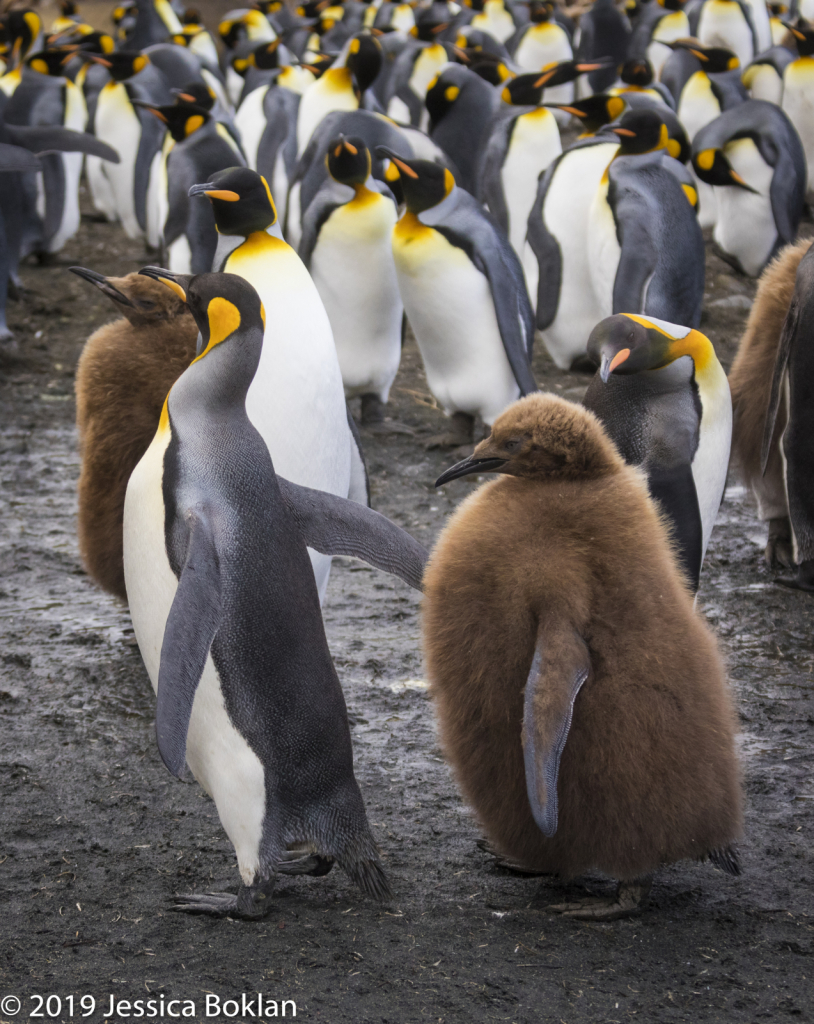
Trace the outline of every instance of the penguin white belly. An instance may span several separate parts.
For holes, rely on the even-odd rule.
[[[182,234],[169,245],[168,250],[168,261],[169,265],[168,269],[174,272],[187,274],[191,274],[191,248],[187,236]]]
[[[578,150],[564,158],[550,184],[544,205],[543,216],[547,229],[558,241],[561,254],[561,280],[558,305],[554,320],[542,333],[545,345],[558,367],[568,369],[575,358],[585,353],[588,337],[594,326],[608,314],[595,295],[591,281],[588,241],[588,226],[592,202],[604,172],[619,148],[615,143],[605,143]]]
[[[169,210],[167,168],[167,158],[175,142],[167,131],[161,150],[155,154],[150,168],[146,201],[146,236],[148,244],[157,249],[163,242],[164,230]]]
[[[696,376],[702,408],[698,447],[691,467],[696,488],[703,531],[703,552],[705,553],[719,510],[725,487],[730,455],[733,416],[730,390],[725,373],[717,359],[712,359],[703,370],[696,370]]]
[[[682,91],[678,107],[677,115],[691,142],[700,130],[721,114],[720,106],[712,91],[710,79],[702,72],[696,72],[688,80]],[[699,180],[690,166],[690,172],[693,176],[698,197],[698,220],[702,228],[714,227],[717,215],[717,205],[713,187]]]
[[[260,362],[246,400],[247,414],[267,444],[277,474],[295,483],[347,497],[351,478],[351,446],[353,441],[347,421],[347,410],[338,359],[329,320],[313,280],[294,250],[282,240],[259,232],[230,254],[222,270],[240,275],[255,287],[265,308],[266,328]],[[330,557],[309,551],[320,596],[324,596],[331,563]]]
[[[412,92],[423,101],[425,97],[430,84],[447,62],[449,58],[444,47],[439,44],[435,44],[421,49],[414,63],[412,72],[408,81],[408,85]],[[406,122],[409,123],[409,116]]]
[[[303,93],[299,108],[297,123],[297,134],[298,156],[303,153],[315,129],[327,114],[336,111],[353,111],[358,109],[359,101],[354,91],[350,71],[344,68],[330,68]]]
[[[783,83],[782,79],[774,67],[769,64],[758,64],[751,67],[748,72],[749,92],[751,99],[762,100],[780,105],[782,101],[783,91]]]
[[[802,141],[807,163],[807,191],[814,191],[814,57],[802,57],[790,63],[785,69],[783,78],[784,88],[781,107],[792,122]]]
[[[702,9],[697,28],[697,36],[700,42],[707,46],[728,48],[733,51],[744,69],[754,57],[754,42],[751,29],[738,5],[731,0],[707,0]]]
[[[389,101],[387,109],[387,116],[393,120],[405,124],[410,124],[411,120],[410,110],[405,102],[400,98],[396,96]]]
[[[501,171],[501,180],[509,218],[509,238],[514,249],[522,261],[524,252],[528,217],[536,196],[539,176],[562,151],[559,132],[556,121],[551,112],[542,107],[516,119],[509,146]]]
[[[244,79],[234,70],[230,64],[226,70],[226,90],[232,109],[238,105],[244,84]]]
[[[288,190],[289,182],[283,151],[283,147],[280,147],[275,161],[272,179],[269,183],[277,212],[279,224],[285,223],[287,215]]]
[[[486,32],[499,42],[504,44],[516,31],[515,23],[503,4],[503,0],[486,0],[482,13],[476,14],[471,21],[472,27]]]
[[[209,654],[194,700],[187,737],[187,762],[196,779],[215,801],[221,822],[236,850],[240,872],[247,885],[253,881],[259,865],[259,853],[265,809],[265,777],[262,763],[228,717],[216,669]],[[161,649],[166,623],[179,584],[166,556],[165,509],[162,488],[164,455],[171,438],[169,428],[160,426],[155,439],[131,475],[125,499],[123,530],[124,571],[129,605],[135,633],[153,688],[157,693]]]
[[[659,80],[662,67],[673,51],[666,44],[691,35],[688,18],[684,11],[671,11],[663,16],[656,25],[646,52],[647,57],[651,64],[655,80]]]
[[[257,171],[257,157],[259,145],[266,126],[266,120],[263,110],[263,102],[270,86],[266,85],[253,90],[242,102],[235,116],[235,124],[239,131],[248,167],[253,170]]]
[[[773,176],[773,168],[766,164],[753,140],[747,137],[729,142],[724,148],[724,153],[733,168],[758,194],[733,186],[715,188],[718,215],[713,237],[724,251],[738,258],[745,272],[754,278],[760,274],[777,240],[777,232],[769,194]]]
[[[59,227],[49,243],[48,252],[58,252],[64,245],[78,230],[80,223],[79,190],[84,154],[80,153],[62,153],[61,157],[64,173],[64,198],[62,216]],[[69,78],[65,80],[65,102],[64,127],[83,133],[87,126],[87,109],[83,93]]]
[[[770,48],[773,44],[768,6],[765,0],[744,0],[751,16],[757,42],[756,53],[761,53]],[[800,7],[800,16],[808,20],[814,15],[814,4],[809,0],[802,0]],[[809,10],[810,14],[802,14],[802,8],[804,4]]]
[[[440,234],[415,222],[405,224],[404,217],[393,233],[393,249],[401,295],[420,350],[431,392],[448,415],[458,411],[480,415],[486,424],[491,424],[507,405],[519,398],[519,389],[504,351],[488,280],[472,263],[464,251],[452,245]]]
[[[557,24],[550,22],[530,26],[525,33],[514,55],[514,62],[526,72],[538,72],[548,64],[573,59],[573,53],[567,33]]]
[[[136,217],[134,191],[135,164],[141,135],[141,124],[131,104],[123,83],[110,82],[103,87],[98,98],[95,119],[95,135],[116,149],[120,157],[120,164],[105,163],[101,171],[109,181],[117,215],[128,237],[135,239],[141,237],[143,233]]]
[[[390,388],[398,370],[401,353],[401,329],[403,310],[392,252],[391,239],[397,213],[392,201],[377,193],[370,193],[335,210],[322,226],[311,260],[311,274],[325,306],[332,328],[346,395],[377,394],[384,403],[388,400]]]
[[[85,165],[88,184],[94,209],[103,214],[109,222],[115,222],[119,219],[114,195],[111,183],[105,174],[104,163],[99,157],[87,155]]]
[[[286,240],[294,249],[298,249],[302,234],[300,197],[301,193],[301,182],[295,182],[289,189],[287,198],[285,223],[286,227],[285,236]]]
[[[596,300],[601,311],[600,319],[613,314],[613,293],[621,253],[621,249],[617,238],[616,223],[608,201],[609,181],[603,180],[596,192],[589,212],[587,236],[588,240],[588,262],[591,282]],[[643,308],[618,311],[637,314],[643,313]]]

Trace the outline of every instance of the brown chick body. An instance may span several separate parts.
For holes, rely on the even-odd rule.
[[[729,375],[733,409],[732,460],[744,485],[751,489],[757,501],[760,519],[769,523],[769,535],[765,556],[770,565],[793,566],[791,531],[780,441],[788,419],[785,397],[782,393],[765,476],[761,467],[761,448],[780,336],[793,297],[799,264],[811,245],[809,238],[784,248],[762,273],[748,321]]]
[[[122,278],[106,278],[81,268],[73,268],[107,295],[124,317],[99,328],[87,341],[78,362],[76,377],[77,426],[82,463],[78,487],[78,535],[81,558],[88,574],[104,589],[126,601],[122,547],[122,525],[125,494],[129,477],[154,437],[167,393],[195,355],[198,328],[183,301],[160,283],[134,273]]]
[[[670,549],[667,529],[649,498],[645,476],[623,462],[592,413],[556,397],[536,394],[517,402],[500,417],[469,461],[507,473],[531,473],[529,477],[510,475],[483,485],[458,508],[438,541],[425,573],[424,650],[444,751],[496,851],[527,868],[571,878],[594,868],[623,881],[646,877],[663,863],[709,856],[737,872],[736,858],[727,848],[741,833],[741,782],[734,747],[736,719],[716,641],[696,613]],[[533,786],[544,816],[556,831],[547,838],[532,812]],[[552,777],[539,752],[559,746],[562,758]],[[537,774],[530,780],[527,765],[530,739],[539,761]]]

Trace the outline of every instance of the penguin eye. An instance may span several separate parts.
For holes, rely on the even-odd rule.
[[[520,448],[522,443],[520,439],[512,439],[505,442],[504,447],[507,451],[513,452]]]

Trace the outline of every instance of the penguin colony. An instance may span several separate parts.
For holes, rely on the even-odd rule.
[[[424,651],[442,742],[461,789],[502,862],[568,879],[594,869],[619,881],[615,898],[549,908],[570,916],[609,920],[638,910],[660,865],[693,857],[738,875],[743,798],[735,749],[736,714],[715,640],[692,605],[729,467],[730,447],[769,527],[766,560],[793,570],[789,586],[814,591],[813,395],[814,257],[797,237],[814,168],[814,28],[801,19],[780,24],[760,0],[647,0],[626,13],[610,0],[573,10],[549,0],[287,5],[266,0],[226,13],[214,34],[176,0],[137,0],[117,7],[106,30],[87,25],[73,0],[61,0],[62,16],[48,27],[37,12],[16,7],[3,18],[0,96],[0,344],[14,346],[4,315],[22,258],[56,253],[78,228],[81,174],[97,214],[144,242],[150,266],[118,280],[91,268],[70,268],[111,300],[121,317],[89,338],[77,372],[80,550],[95,582],[128,603],[141,653],[155,691],[158,752],[173,775],[187,767],[212,797],[238,859],[240,891],[178,897],[176,910],[262,917],[277,874],[327,874],[337,862],[368,896],[388,900],[392,893],[353,772],[348,715],[319,612],[334,554],[358,557],[424,591]],[[357,399],[362,426],[382,429],[408,323],[418,344],[429,387],[450,428],[427,444],[465,451],[437,484],[478,472],[500,475],[471,494],[451,519],[432,553],[372,509],[361,439],[346,402]],[[700,324],[704,293],[704,227],[734,272],[764,278],[729,382]],[[536,334],[557,366],[592,373],[582,406],[539,393],[530,367]]]

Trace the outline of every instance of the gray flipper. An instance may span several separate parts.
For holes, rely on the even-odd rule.
[[[343,555],[359,558],[384,571],[396,575],[415,589],[421,590],[424,568],[429,555],[422,545],[390,520],[359,503],[327,493],[298,485],[278,476],[281,494],[307,546],[325,555]]]
[[[799,320],[799,305],[795,296],[786,316],[778,345],[774,371],[765,422],[761,451],[761,473],[765,475],[770,456],[780,402],[783,378],[787,368],[791,352],[792,342],[796,334]]]
[[[360,434],[356,423],[346,402],[346,412],[348,424],[351,435],[351,475],[348,499],[370,508],[371,502],[370,485],[368,472]]]
[[[116,149],[87,133],[57,126],[20,126],[4,124],[3,130],[9,142],[35,153],[50,152],[81,152],[99,157],[104,160],[117,164],[121,161]]]
[[[355,193],[351,187],[329,178],[322,187],[304,212],[301,219],[302,233],[298,253],[306,268],[310,270],[310,262],[321,228],[335,210],[353,199]]]
[[[504,109],[500,109],[493,120],[485,149],[478,190],[478,197],[487,207],[501,228],[508,233],[509,227],[509,215],[501,177],[502,168],[509,146],[511,135],[516,118],[534,108],[517,108],[504,105]]]
[[[530,212],[527,228],[527,240],[538,262],[539,272],[536,312],[536,327],[543,331],[553,322],[558,309],[562,279],[562,258],[558,240],[547,230],[543,217],[543,209],[548,189],[559,162],[559,157],[540,179],[535,200]]]
[[[612,181],[607,200],[613,213],[621,250],[613,288],[613,313],[643,313],[645,304],[645,290],[656,269],[658,255],[649,223],[651,211],[641,202],[642,196],[629,196],[625,193],[620,197],[618,205],[614,204],[614,190]],[[635,198],[639,202],[624,202],[629,198]]]
[[[163,761],[171,773],[180,778],[185,764],[186,738],[196,690],[201,678],[209,651],[220,622],[222,605],[219,560],[208,523],[200,516],[190,511],[186,517],[189,534],[187,554],[165,628],[161,652],[157,694],[156,731],[159,750]]]
[[[694,593],[698,590],[703,552],[703,528],[695,483],[690,464],[684,463],[669,468],[657,467],[648,470],[648,485],[651,496],[658,504],[671,522],[673,539],[678,560]]]
[[[523,746],[527,792],[535,822],[546,837],[551,838],[556,834],[558,825],[558,776],[560,763],[571,725],[575,700],[591,669],[589,652],[583,640],[570,625],[562,624],[545,626],[541,623],[531,667],[525,689],[523,727]]]
[[[36,156],[28,150],[16,145],[0,143],[0,172],[36,171],[40,169],[40,163]]]

